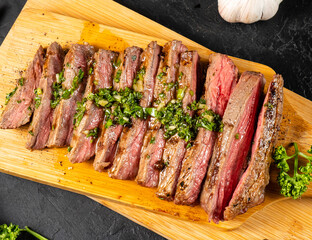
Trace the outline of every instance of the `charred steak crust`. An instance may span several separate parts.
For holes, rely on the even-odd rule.
[[[282,117],[283,103],[283,78],[279,75],[276,74],[268,89],[258,120],[257,128],[252,147],[252,155],[247,169],[240,180],[235,190],[231,200],[224,212],[224,220],[232,220],[237,215],[245,213],[250,208],[260,204],[264,201],[265,188],[269,181],[269,169],[271,161],[270,154],[275,141]]]
[[[91,100],[87,100],[84,115],[78,127],[74,131],[72,140],[70,145],[72,149],[68,155],[69,160],[73,163],[80,163],[88,160],[94,156],[95,152],[96,143],[96,139],[92,136],[87,137],[90,130],[98,129],[104,118],[104,112],[102,108],[96,106]],[[86,90],[84,94],[84,99],[91,93],[95,93],[97,89],[104,88],[108,88],[113,86],[113,78],[112,78],[114,71],[113,63],[115,62],[118,55],[117,53],[107,50],[100,49],[94,56],[94,68],[93,73],[89,75]]]
[[[160,178],[158,188],[156,194],[159,198],[165,199],[170,201],[173,200],[175,194],[178,178],[180,174],[182,163],[186,150],[187,142],[176,135],[174,135],[167,141],[165,147],[163,155],[163,161],[167,163],[165,167],[160,174]],[[190,115],[193,116],[194,112],[188,109],[187,106],[193,102],[196,98],[197,86],[198,78],[199,54],[195,51],[190,51],[181,53],[181,57],[179,71],[181,76],[178,80],[178,85],[181,90],[186,88],[184,98],[183,96],[182,102],[183,110]]]
[[[50,133],[48,143],[48,147],[62,147],[70,145],[74,127],[73,120],[76,108],[76,103],[82,100],[82,98],[86,85],[89,67],[94,53],[94,47],[89,45],[73,44],[68,52],[65,57],[64,66],[64,74],[65,80],[62,84],[63,88],[68,90],[73,87],[73,81],[79,74],[82,70],[83,74],[82,82],[78,83],[78,87],[73,92],[67,99],[62,99],[55,109],[53,114],[52,129]]]
[[[263,74],[251,72],[244,72],[241,77],[231,96],[225,111],[223,121],[224,125],[223,132],[219,134],[215,145],[213,155],[208,170],[206,179],[201,196],[200,201],[201,205],[208,214],[208,221],[212,220],[216,223],[223,219],[223,213],[225,208],[228,204],[242,173],[243,168],[247,161],[247,156],[253,135],[256,115],[260,96],[263,86],[264,79]]]
[[[162,157],[165,145],[164,131],[161,127],[161,125],[155,118],[151,117],[148,122],[148,129],[143,142],[142,153],[140,159],[140,164],[138,174],[136,180],[138,184],[148,187],[157,187],[159,180],[159,173],[161,169]],[[173,99],[175,94],[175,88],[167,89],[166,84],[175,83],[178,76],[178,69],[181,51],[182,52],[186,51],[186,48],[181,41],[174,40],[165,44],[161,55],[155,84],[154,95],[154,101],[152,105],[155,108],[165,105]]]
[[[102,172],[106,168],[110,167],[114,160],[119,139],[123,130],[123,125],[113,125],[107,129],[103,126],[101,126],[101,134],[97,142],[95,159],[93,165],[95,170]],[[140,64],[140,56],[143,49],[133,46],[135,47],[128,47],[124,53],[120,54],[118,59],[122,60],[121,61],[121,65],[115,70],[115,77],[119,69],[121,72],[120,81],[118,82],[114,81],[113,84],[114,90],[119,90],[127,88],[125,87],[131,88],[135,77],[136,72],[139,70]]]
[[[181,173],[178,180],[177,189],[175,196],[174,204],[194,205],[200,193],[203,180],[206,174],[208,166],[212,153],[217,134],[216,132],[211,131],[201,128],[199,131],[194,143],[192,147],[187,150],[183,161]],[[211,54],[209,60],[209,67],[207,71],[204,96],[206,101],[207,108],[217,113],[221,116],[223,116],[224,112],[232,91],[237,84],[238,76],[238,69],[230,59],[226,55],[218,54]]]
[[[32,62],[29,66],[26,73],[25,77],[18,80],[18,82],[23,82],[16,87],[14,95],[12,96],[1,115],[0,120],[0,128],[5,129],[12,129],[17,128],[29,122],[33,112],[35,108],[34,100],[35,96],[34,90],[38,87],[42,72],[45,59],[45,52],[41,45],[36,53]]]
[[[138,173],[141,150],[143,143],[144,137],[147,130],[147,120],[143,119],[133,119],[133,124],[131,128],[124,128],[120,141],[117,148],[115,159],[111,168],[109,171],[109,176],[113,178],[122,179],[134,179]],[[141,65],[141,69],[144,68],[146,72],[143,78],[143,96],[140,102],[141,107],[150,107],[152,103],[155,85],[155,81],[159,63],[160,58],[161,48],[157,43],[158,42],[152,41],[148,46],[141,56],[142,61]]]
[[[31,149],[44,149],[48,140],[51,128],[53,110],[51,106],[50,102],[52,98],[52,85],[56,80],[56,74],[62,71],[64,59],[64,52],[62,48],[58,43],[54,42],[47,49],[46,59],[45,63],[43,67],[43,73],[40,79],[39,83],[39,87],[42,91],[41,102],[38,108],[35,109],[31,125],[29,127],[28,132],[32,132],[32,134],[28,134],[26,148]]]

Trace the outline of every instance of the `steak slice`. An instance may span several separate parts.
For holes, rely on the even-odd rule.
[[[73,163],[80,163],[88,160],[94,156],[95,152],[96,142],[97,136],[87,136],[92,132],[96,135],[99,130],[99,127],[103,120],[104,116],[103,108],[98,107],[90,100],[86,100],[85,112],[79,125],[74,131],[72,139],[70,145],[72,149],[68,155],[69,160]],[[114,71],[113,63],[116,61],[118,54],[114,52],[100,49],[94,56],[94,68],[93,73],[89,75],[86,90],[84,94],[84,98],[87,99],[87,97],[90,93],[94,93],[101,88],[109,88],[113,86],[113,78],[112,78]]]
[[[159,180],[159,173],[161,169],[161,161],[165,144],[164,131],[161,127],[161,124],[154,117],[150,117],[148,124],[148,129],[143,142],[142,153],[140,159],[140,164],[138,174],[136,179],[137,183],[146,187],[157,187]],[[175,92],[175,88],[167,89],[166,84],[175,83],[178,76],[178,70],[177,66],[179,66],[180,56],[181,52],[184,52],[188,49],[183,45],[181,41],[174,40],[165,44],[160,61],[155,84],[153,108],[156,108],[164,106],[174,98]]]
[[[108,127],[110,128],[105,129],[105,121],[101,128],[101,134],[97,142],[95,159],[93,165],[94,169],[101,172],[112,164],[116,151],[118,141],[123,129],[123,125],[115,125]],[[116,66],[115,75],[120,75],[120,81],[118,82],[114,81],[113,84],[114,89],[117,90],[125,89],[126,87],[131,88],[136,74],[140,66],[140,57],[142,49],[134,46],[126,49],[125,52],[120,54],[118,58],[118,62],[120,60],[121,64],[117,64],[120,66]],[[121,75],[119,74],[121,70]]]
[[[25,78],[18,79],[18,86],[11,93],[11,99],[7,98],[6,103],[6,107],[2,113],[0,119],[0,128],[5,129],[12,129],[17,128],[29,122],[35,107],[34,100],[35,97],[34,90],[38,87],[41,76],[44,63],[45,54],[44,50],[41,45],[36,53],[32,62],[29,66],[26,73]]]
[[[77,88],[70,94],[64,100],[64,93],[59,103],[56,107],[53,114],[52,129],[49,138],[47,146],[50,147],[62,147],[70,145],[71,140],[73,132],[73,121],[76,108],[76,103],[82,100],[82,98],[86,85],[89,67],[92,57],[94,53],[94,47],[89,45],[73,44],[68,52],[65,57],[64,66],[64,76],[65,80],[62,84],[62,87],[68,91],[73,88],[77,83]]]
[[[185,155],[187,142],[176,135],[174,135],[167,141],[165,147],[163,155],[163,162],[166,163],[164,169],[160,173],[160,177],[158,187],[156,194],[159,198],[169,200],[173,200],[179,175],[181,170],[182,161]],[[197,73],[198,73],[199,57],[198,53],[195,51],[181,53],[181,57],[179,71],[180,71],[179,78],[179,89],[186,89],[185,94],[182,101],[183,110],[189,115],[193,116],[194,112],[187,109],[187,106],[191,104],[196,99],[196,95],[198,78]]]
[[[29,127],[29,132],[27,141],[26,146],[27,149],[44,149],[48,140],[51,129],[52,118],[53,114],[53,109],[51,108],[52,92],[52,86],[56,79],[56,74],[62,71],[64,59],[64,52],[61,46],[57,42],[53,42],[47,49],[46,59],[45,63],[43,67],[43,73],[40,79],[39,84],[39,88],[42,92],[41,97],[39,94],[40,102],[40,106],[36,105],[37,108],[35,109],[31,125]]]
[[[200,127],[198,134],[192,147],[187,149],[185,157],[183,161],[181,173],[178,180],[177,189],[174,202],[177,204],[193,205],[198,198],[201,189],[202,183],[207,171],[208,165],[210,160],[217,135],[217,133]],[[236,85],[238,78],[238,69],[230,59],[226,55],[218,54],[211,54],[209,61],[209,67],[207,71],[207,75],[205,85],[205,91],[204,95],[206,102],[206,107],[216,113],[223,117],[224,112],[232,91]]]
[[[230,99],[225,111],[223,121],[224,125],[223,132],[219,134],[214,149],[213,155],[209,167],[206,180],[201,195],[200,201],[201,205],[208,214],[209,221],[213,220],[216,223],[223,219],[223,213],[231,198],[243,171],[247,161],[247,155],[249,151],[252,138],[254,132],[255,122],[258,106],[260,96],[262,91],[264,79],[263,75],[259,73],[249,72],[244,72],[230,97]]]
[[[138,172],[141,150],[143,143],[143,139],[147,129],[147,119],[132,119],[133,123],[131,128],[125,127],[121,136],[119,144],[117,148],[116,155],[115,159],[111,168],[109,171],[109,176],[113,178],[122,179],[134,179]],[[153,99],[154,89],[155,85],[155,81],[159,63],[160,58],[161,48],[154,40],[147,47],[141,57],[142,61],[141,65],[141,69],[145,68],[145,73],[143,78],[133,85],[134,89],[139,91],[143,91],[143,96],[140,102],[140,106],[144,108],[151,106]]]
[[[270,176],[269,173],[269,169],[271,161],[270,154],[275,141],[282,117],[283,103],[283,80],[281,75],[275,75],[274,79],[271,83],[268,89],[258,120],[257,130],[255,134],[252,149],[252,153],[248,168],[247,169],[241,178],[235,190],[228,207],[227,206],[224,212],[224,220],[232,220],[237,215],[245,213],[250,208],[260,204],[264,201],[265,188],[269,181]]]

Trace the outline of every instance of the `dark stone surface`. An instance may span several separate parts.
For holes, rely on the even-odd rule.
[[[286,87],[303,96],[312,100],[312,69],[311,65],[312,59],[312,4],[311,0],[284,0],[277,15],[271,20],[248,25],[227,23],[219,16],[217,8],[217,0],[185,0],[181,1],[155,0],[117,0],[122,4],[215,51],[262,63],[272,67],[277,72],[284,76]],[[0,173],[0,224],[13,222],[22,226],[27,225],[51,239],[91,239],[161,239],[163,238],[83,196]],[[0,43],[2,42],[26,1],[22,0],[0,0]]]

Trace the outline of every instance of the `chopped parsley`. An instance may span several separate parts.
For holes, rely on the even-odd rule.
[[[137,72],[136,76],[133,81],[133,84],[135,84],[139,81],[142,81],[143,84],[144,76],[146,73],[146,68],[144,66]]]
[[[120,79],[122,72],[123,71],[119,70],[116,72],[116,76],[114,77],[114,81],[117,83],[121,82],[120,81]]]
[[[34,135],[33,131],[28,131],[28,132],[31,136],[35,136]]]
[[[86,135],[87,139],[89,137],[91,137],[91,141],[90,139],[91,143],[98,137],[98,135],[99,129],[97,128],[93,128],[95,129],[88,130],[87,134]]]
[[[269,109],[273,109],[274,106],[272,106],[274,105],[269,102],[268,102],[265,104],[263,105],[265,106]]]
[[[155,142],[155,137],[152,137],[150,141],[151,144],[154,144]]]
[[[240,137],[239,133],[236,133],[235,135],[235,139],[239,139]]]
[[[34,90],[35,96],[35,100],[34,98],[35,103],[35,107],[36,109],[40,106],[41,102],[41,97],[43,93],[42,89],[40,88],[38,88]]]
[[[75,128],[78,127],[83,117],[86,110],[86,104],[87,98],[83,98],[82,101],[79,102],[78,100],[76,110],[74,117],[73,123]]]
[[[69,152],[73,149],[72,148],[70,145],[67,149],[68,153]]]
[[[5,104],[6,106],[8,103],[12,97],[16,92],[18,87],[15,87],[12,92],[11,92],[6,95]]]
[[[132,55],[131,57],[133,62],[134,61],[138,58],[137,57],[136,55]]]
[[[60,73],[56,75],[56,82],[53,82],[52,88],[53,90],[53,98],[51,101],[51,107],[54,108],[58,105],[62,98],[63,99],[69,99],[73,93],[78,87],[79,85],[82,81],[84,77],[84,70],[83,72],[80,68],[78,73],[74,78],[72,83],[72,87],[68,89],[63,89],[62,84],[65,80],[64,75],[64,70],[66,69],[63,69]]]
[[[182,73],[184,72],[180,72],[178,78],[179,81],[181,81],[184,74]]]
[[[22,78],[24,77],[20,78],[18,82],[20,86],[23,86],[24,84],[24,78]]]
[[[119,66],[120,68],[121,63],[121,59],[117,59],[119,60],[113,62],[113,66],[116,70]]]

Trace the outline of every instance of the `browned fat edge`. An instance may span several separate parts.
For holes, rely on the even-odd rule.
[[[124,179],[134,179],[138,172],[141,150],[143,143],[143,139],[147,129],[147,120],[141,119],[134,119],[133,117],[132,121],[133,123],[131,128],[124,128],[119,144],[117,148],[116,156],[112,167],[109,171],[109,175],[113,178]],[[143,53],[141,57],[142,61],[140,69],[145,69],[145,74],[143,78],[143,83],[139,79],[133,86],[133,88],[138,91],[142,91],[143,96],[140,102],[140,106],[145,108],[151,106],[153,99],[154,90],[155,84],[155,80],[159,63],[159,56],[161,52],[161,47],[157,43],[153,41],[148,46]]]
[[[64,76],[65,80],[62,84],[63,89],[71,89],[74,77],[78,75],[80,69],[84,72],[84,76],[82,81],[77,88],[68,99],[62,99],[55,109],[53,114],[52,129],[53,129],[50,134],[47,146],[50,147],[63,147],[69,145],[72,137],[73,131],[73,120],[76,108],[76,103],[81,100],[86,86],[87,76],[88,76],[89,64],[91,63],[92,57],[94,53],[94,47],[89,45],[73,44],[68,52],[65,57],[64,66]]]
[[[31,117],[34,110],[34,96],[35,98],[34,90],[38,87],[42,72],[44,62],[45,54],[45,50],[40,46],[35,55],[33,60],[29,66],[25,75],[25,76],[17,80],[17,89],[15,93],[11,98],[1,115],[0,122],[0,128],[5,129],[12,129],[17,128],[29,122]],[[18,84],[20,80],[23,81],[23,86]]]
[[[231,220],[238,215],[246,212],[250,208],[261,204],[264,200],[265,188],[268,183],[270,178],[269,171],[271,160],[271,152],[276,140],[282,116],[283,104],[283,80],[281,75],[275,75],[274,78],[269,87],[259,117],[257,130],[254,139],[254,144],[252,150],[252,156],[248,167],[239,182],[235,190],[232,198],[224,213],[224,220]]]
[[[176,189],[178,178],[180,174],[182,163],[186,150],[187,142],[177,136],[172,136],[166,143],[163,156],[163,160],[166,164],[166,167],[161,171],[160,175],[160,179],[156,195],[160,198],[168,200],[173,200]],[[197,76],[198,72],[199,57],[196,51],[190,51],[181,53],[181,57],[179,71],[178,84],[178,88],[182,89],[186,89],[185,94],[182,101],[183,108],[186,113],[192,116],[194,112],[187,109],[187,106],[193,102],[196,98],[196,94],[198,78]]]
[[[104,116],[104,112],[102,108],[95,105],[91,100],[87,100],[85,108],[85,113],[78,127],[74,131],[73,137],[70,145],[72,148],[68,156],[70,161],[73,163],[78,163],[86,161],[93,157],[95,153],[96,140],[92,137],[87,137],[87,135],[90,131],[99,127],[102,123]],[[112,76],[114,72],[114,68],[113,65],[118,57],[117,53],[107,50],[100,49],[94,56],[94,65],[93,73],[88,77],[88,81],[86,89],[84,94],[84,98],[87,98],[89,94],[96,93],[99,89],[104,88],[109,88],[113,86],[113,80]]]
[[[54,42],[48,47],[47,52],[46,59],[45,63],[43,67],[43,73],[40,79],[38,87],[42,90],[42,95],[37,97],[40,97],[40,103],[39,108],[35,109],[34,114],[31,125],[29,126],[27,139],[26,148],[31,149],[42,149],[46,146],[51,128],[52,117],[53,113],[53,109],[51,108],[52,92],[52,86],[56,79],[56,74],[62,71],[64,59],[64,52],[62,48],[58,43]]]
[[[95,160],[93,165],[96,170],[100,172],[111,165],[114,159],[116,152],[118,141],[123,129],[123,125],[114,125],[116,126],[111,126],[107,129],[103,126],[101,127],[102,131],[97,143]],[[130,47],[125,50],[124,53],[120,53],[117,61],[121,60],[120,66],[115,69],[115,78],[118,71],[121,71],[120,82],[113,81],[113,86],[114,90],[119,90],[124,89],[127,87],[131,88],[135,75],[138,70],[140,66],[140,55],[143,49],[133,46],[135,47]],[[105,120],[102,124],[105,125]]]

